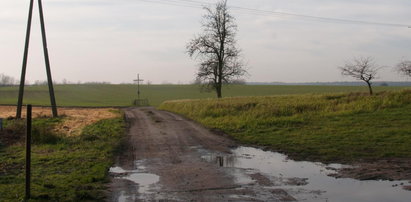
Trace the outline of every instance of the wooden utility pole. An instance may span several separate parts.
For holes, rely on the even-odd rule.
[[[49,90],[50,98],[52,109],[53,117],[57,117],[58,116],[55,98],[54,91],[53,83],[51,74],[51,70],[50,66],[48,50],[47,45],[46,35],[44,19],[43,11],[42,2],[41,0],[38,0],[39,12],[40,16],[41,28],[42,32],[43,48],[44,55],[46,67],[47,77]]]
[[[30,37],[31,29],[32,16],[34,0],[30,0],[29,12],[28,19],[27,27],[26,32],[26,36],[24,52],[22,68],[21,76],[20,81],[19,94],[17,107],[17,111],[16,118],[21,118],[21,114],[23,98],[25,82],[25,78],[27,63],[28,53]]]
[[[44,17],[43,12],[42,1],[38,0],[39,13],[40,17],[41,28],[43,44],[43,49],[46,67],[46,70],[49,90],[51,105],[52,109],[53,117],[57,117],[58,115],[56,102],[55,97],[50,65],[47,44],[45,28]],[[29,46],[30,37],[31,31],[31,27],[33,8],[34,0],[30,0],[29,13],[27,26],[26,37],[23,60],[22,70],[20,82],[19,93],[17,108],[16,118],[21,118],[21,115],[23,100],[25,81],[27,62]]]
[[[138,97],[138,100],[140,100],[140,90],[139,86],[141,85],[139,85],[141,80],[141,83],[143,81],[145,81],[139,78],[139,73],[137,76],[137,79],[133,81],[136,82],[137,82],[138,89],[137,93]]]

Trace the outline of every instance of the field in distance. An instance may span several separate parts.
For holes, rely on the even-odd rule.
[[[84,85],[56,85],[55,90],[57,105],[62,106],[130,106],[133,100],[137,98],[137,85],[118,85],[102,84]],[[250,96],[283,95],[300,94],[317,94],[328,93],[351,92],[367,92],[366,86],[297,86],[261,85],[230,85],[223,88],[223,97]],[[148,99],[150,105],[157,106],[166,100],[189,99],[214,98],[216,97],[214,92],[200,92],[200,86],[196,85],[140,85],[141,99]],[[48,86],[27,86],[25,89],[24,104],[45,105],[49,105]],[[18,87],[0,87],[0,104],[16,104],[18,95]],[[383,91],[400,90],[408,87],[376,86],[375,89],[376,92]]]

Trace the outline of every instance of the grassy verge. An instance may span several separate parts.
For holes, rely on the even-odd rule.
[[[363,160],[371,160],[385,158],[411,158],[411,90],[406,90],[392,92],[380,92],[373,96],[355,93],[312,95],[279,96],[263,97],[252,97],[200,100],[174,101],[165,102],[158,108],[182,114],[211,128],[215,128],[224,131],[240,142],[248,144],[254,144],[268,147],[275,150],[284,152],[298,159],[319,160],[325,162],[341,162],[345,163]]]
[[[50,118],[39,118],[34,120],[33,125],[32,170],[32,201],[45,201],[43,200],[59,201],[102,200],[104,196],[103,192],[106,188],[104,184],[108,181],[108,169],[112,164],[114,154],[118,148],[124,133],[124,121],[120,118],[102,120],[92,125],[86,126],[79,137],[68,137],[54,133],[52,129],[56,124],[64,120],[60,118],[56,119]],[[13,144],[0,146],[0,201],[18,201],[23,199],[24,195],[24,137],[13,140],[7,140],[14,142]],[[21,126],[25,125],[20,121],[8,120],[5,124],[6,131],[8,131],[15,136],[23,136]]]

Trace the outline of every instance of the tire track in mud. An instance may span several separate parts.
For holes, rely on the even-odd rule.
[[[272,187],[267,188],[267,184],[273,184],[260,173],[248,173],[244,170],[224,167],[225,163],[207,160],[203,157],[210,154],[230,155],[231,149],[237,146],[235,142],[222,136],[217,135],[205,128],[178,115],[148,107],[146,108],[130,108],[125,110],[126,119],[129,125],[129,131],[127,137],[127,143],[123,153],[117,158],[116,167],[111,169],[112,181],[109,186],[108,201],[157,201],[161,200],[172,201],[289,201],[296,200],[284,190]],[[234,173],[248,175],[251,180],[246,182],[239,181]],[[223,157],[217,160],[222,161]]]

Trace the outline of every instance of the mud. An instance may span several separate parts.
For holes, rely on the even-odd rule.
[[[378,160],[371,162],[367,162],[355,163],[350,167],[338,169],[338,173],[333,174],[334,177],[343,178],[352,178],[362,180],[391,180],[389,181],[398,180],[407,180],[411,181],[411,159],[381,159],[383,160]]]

